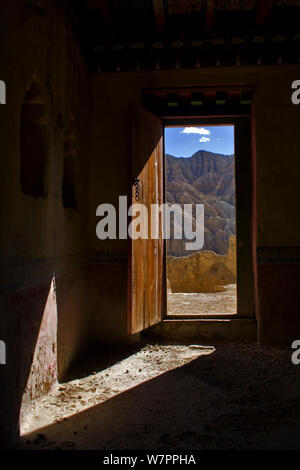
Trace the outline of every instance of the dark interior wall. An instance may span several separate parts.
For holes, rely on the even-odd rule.
[[[96,225],[99,219],[96,215],[96,207],[103,203],[113,204],[117,209],[117,216],[119,196],[128,194],[128,189],[130,169],[130,137],[131,127],[128,118],[128,107],[130,102],[139,101],[139,90],[136,86],[135,75],[113,75],[95,76],[93,89],[94,115],[90,178],[89,226],[92,267],[90,274],[91,278],[91,285],[97,287],[90,290],[89,305],[89,322],[91,330],[91,337],[94,342],[125,342],[137,339],[139,334],[132,338],[127,333],[127,260],[128,240],[99,240],[96,235]]]
[[[300,135],[298,131],[300,108],[291,103],[291,83],[299,76],[300,66],[265,66],[221,68],[210,69],[98,74],[93,76],[94,115],[93,136],[92,165],[90,192],[90,242],[94,258],[99,260],[98,251],[107,250],[106,256],[114,257],[114,252],[120,249],[126,250],[126,242],[117,240],[98,241],[95,231],[97,220],[95,213],[98,205],[104,202],[116,204],[119,195],[127,194],[130,157],[128,150],[128,131],[129,122],[128,105],[129,101],[140,102],[143,88],[227,85],[254,85],[253,121],[255,130],[255,144],[256,168],[255,172],[256,186],[256,217],[257,229],[254,234],[255,258],[257,250],[261,253],[274,246],[284,248],[299,247],[300,239],[299,230],[295,230],[295,217],[299,192],[297,181],[299,169],[298,149],[300,144]],[[287,272],[297,272],[299,277],[299,261],[296,250],[288,250],[293,262],[292,268],[283,256],[280,261],[272,260],[277,263],[277,272],[266,269],[266,260],[260,255],[258,259],[257,272],[257,297],[256,314],[258,322],[258,338],[260,342],[288,343],[300,334],[300,319],[297,313],[297,304],[283,300],[294,294],[294,287],[286,282],[282,283],[278,281]],[[107,331],[111,332],[121,324],[126,324],[126,296],[120,297],[117,306],[111,310],[109,302],[111,295],[108,290],[101,293],[103,310],[97,308],[98,302],[94,297],[90,311],[90,323],[94,329],[94,336],[105,337]],[[117,283],[124,284],[126,280],[114,276],[112,268],[108,268],[103,264],[96,264],[94,275],[112,282],[116,290]],[[271,306],[265,285],[271,287],[276,280],[276,287],[273,292],[273,301]],[[96,289],[92,294],[100,299],[100,294]],[[277,327],[280,323],[287,325],[284,330]],[[102,328],[105,317],[106,328]]]
[[[49,390],[56,381],[57,374],[62,377],[69,364],[84,345],[87,337],[86,308],[86,268],[88,256],[87,208],[88,186],[88,167],[90,136],[91,96],[90,75],[61,5],[65,2],[41,1],[35,3],[40,7],[33,11],[28,2],[20,1],[2,2],[0,40],[2,45],[0,59],[0,78],[5,81],[7,90],[6,104],[0,107],[1,148],[1,232],[0,239],[1,261],[1,302],[0,337],[7,345],[7,364],[0,369],[1,445],[9,445],[17,436],[20,407],[25,412],[30,400]],[[22,191],[20,177],[20,125],[22,101],[34,81],[39,89],[37,100],[44,105],[43,128],[46,159],[44,189],[44,195],[34,196]],[[67,208],[63,206],[62,186],[65,138],[72,115],[75,124],[76,146],[75,159],[77,208]],[[36,143],[32,135],[32,153]]]
[[[299,223],[296,216],[299,197],[299,156],[300,135],[299,131],[300,113],[300,107],[291,103],[291,83],[300,75],[300,71],[299,67],[285,67],[280,71],[269,71],[269,80],[264,87],[258,87],[256,95],[255,112],[256,142],[257,216],[257,274],[259,309],[258,339],[261,343],[280,344],[290,346],[293,340],[300,338],[299,295],[300,255],[300,238]]]

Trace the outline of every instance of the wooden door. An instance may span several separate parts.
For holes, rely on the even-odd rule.
[[[143,204],[147,207],[148,215],[148,238],[138,238],[130,241],[129,260],[129,279],[128,326],[129,334],[135,334],[161,321],[163,315],[164,295],[164,259],[163,255],[164,245],[162,237],[162,228],[163,218],[161,210],[158,217],[157,238],[151,238],[152,225],[151,220],[152,215],[151,204],[163,204],[163,128],[161,120],[140,106],[131,106],[130,111],[132,128],[131,151],[131,204]]]

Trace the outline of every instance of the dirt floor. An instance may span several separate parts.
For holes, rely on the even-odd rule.
[[[173,293],[168,290],[167,299],[167,309],[168,315],[192,315],[229,314],[237,314],[236,284],[229,284],[231,285],[222,286],[226,289],[222,292],[212,293]]]
[[[35,414],[23,424],[23,433],[19,449],[96,449],[113,450],[136,449],[300,449],[300,367],[291,364],[291,351],[275,349],[246,343],[225,345],[145,345],[135,350],[103,353],[101,357],[95,354],[84,357],[73,373],[77,378],[70,376],[69,381],[59,385],[57,390],[35,404]]]

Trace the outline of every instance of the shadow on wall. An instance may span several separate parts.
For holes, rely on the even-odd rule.
[[[88,318],[87,314],[88,302],[88,279],[89,275],[88,266],[73,269],[58,278],[56,284],[56,291],[58,318],[57,341],[57,369],[58,381],[63,381],[65,375],[68,371],[74,360],[79,356],[86,346],[87,340]]]
[[[20,427],[22,426],[22,422],[27,413],[31,412],[32,401],[37,398],[49,392],[57,380],[57,361],[56,357],[57,351],[57,310],[55,286],[55,278],[53,277],[50,285],[48,294],[45,300],[44,308],[34,320],[34,330],[36,331],[34,352],[30,357],[31,363],[26,385],[22,398],[20,414]],[[24,318],[22,323],[21,340],[25,351],[31,343],[28,329],[27,318]]]
[[[90,267],[89,276],[89,289],[88,293],[89,311],[89,340],[91,344],[97,343],[106,344],[118,344],[127,343],[139,339],[139,335],[132,336],[128,336],[127,329],[127,272],[128,268],[127,264],[113,264],[97,262],[92,262]]]
[[[2,319],[3,325],[1,329],[4,338],[8,338],[7,345],[7,364],[1,369],[1,403],[10,403],[2,413],[1,440],[3,447],[10,446],[18,435],[26,418],[32,411],[33,400],[49,392],[66,371],[74,359],[84,347],[86,339],[85,328],[86,315],[82,314],[86,297],[84,268],[78,272],[73,272],[27,288],[8,295],[4,307],[5,314]],[[10,325],[10,331],[6,331],[7,325]],[[10,323],[6,320],[10,316]],[[12,436],[12,422],[14,431]]]
[[[1,422],[1,444],[4,448],[10,445],[19,434],[19,421],[22,405],[28,404],[33,397],[48,390],[56,379],[56,362],[52,351],[54,338],[56,334],[56,309],[51,279],[50,280],[14,293],[7,294],[3,300],[3,310],[1,330],[4,338],[7,338],[7,364],[2,368],[1,389],[1,403],[11,404],[2,411]],[[47,344],[45,354],[42,347]],[[49,337],[46,331],[49,326]],[[49,353],[48,362],[46,357]],[[39,380],[40,374],[43,379]]]

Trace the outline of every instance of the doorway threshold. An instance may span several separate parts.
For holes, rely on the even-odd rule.
[[[208,320],[215,319],[226,320],[230,319],[230,320],[239,318],[236,313],[217,313],[213,314],[184,314],[168,315],[163,319],[166,320]]]
[[[177,341],[181,342],[192,341],[214,340],[229,341],[256,341],[257,334],[256,321],[253,317],[251,318],[230,318],[220,318],[192,318],[176,319],[167,317],[159,324],[149,328],[143,332],[143,337],[150,339],[162,341]]]

